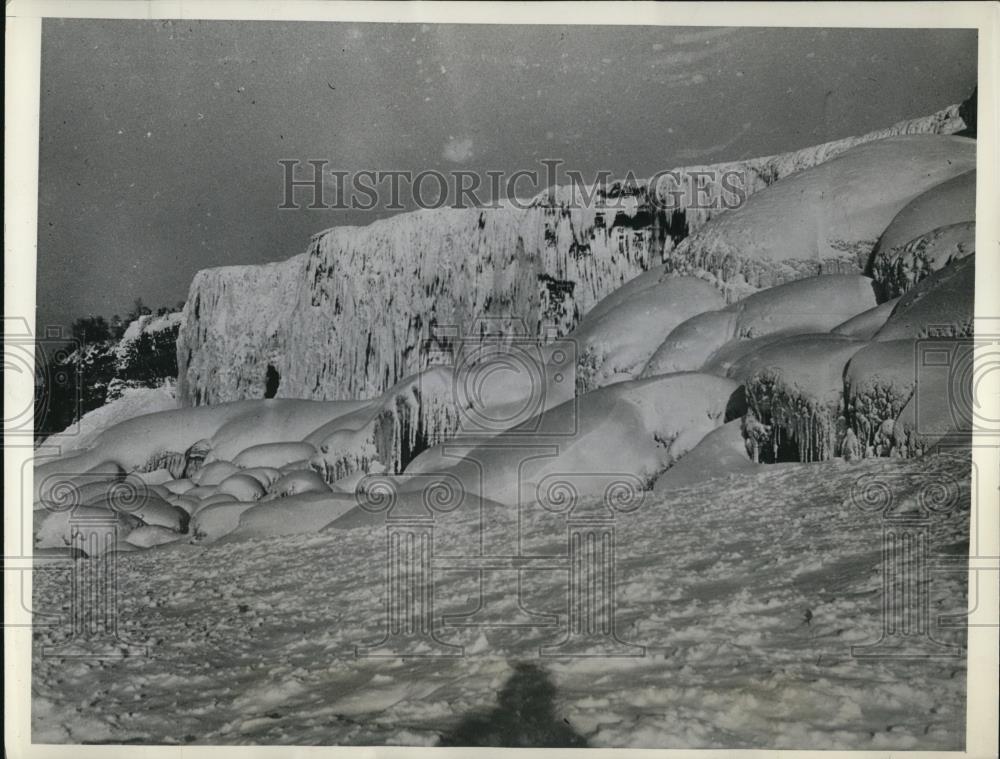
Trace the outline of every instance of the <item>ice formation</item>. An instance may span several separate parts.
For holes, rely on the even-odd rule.
[[[267,396],[269,387],[279,396],[316,399],[373,398],[428,364],[425,348],[469,333],[480,318],[522,318],[531,336],[566,335],[595,303],[627,281],[665,259],[693,259],[690,245],[682,256],[674,247],[722,209],[720,219],[736,212],[723,209],[723,176],[738,171],[744,196],[754,196],[777,181],[840,156],[854,146],[881,141],[894,135],[949,134],[964,128],[957,106],[875,132],[784,154],[711,166],[684,167],[660,176],[654,185],[613,183],[593,194],[588,203],[577,203],[564,187],[545,192],[526,208],[442,209],[405,213],[361,227],[338,227],[316,235],[306,252],[280,263],[201,270],[191,284],[178,339],[179,395],[184,404],[196,405]],[[865,209],[868,197],[920,191],[922,184],[906,175],[895,190],[881,186],[895,166],[883,166],[869,187],[855,186],[836,214]],[[759,286],[816,273],[814,259],[803,264],[776,265],[781,276],[748,276]],[[957,156],[972,149],[955,147],[948,153],[957,171],[970,161]],[[716,178],[694,193],[693,184],[706,169]],[[849,234],[843,229],[830,229],[832,244]],[[941,175],[932,157],[926,171]],[[766,245],[769,233],[765,228],[757,244]],[[872,242],[882,228],[869,231]],[[718,239],[718,230],[702,241]],[[809,260],[820,255],[801,252]],[[829,254],[840,261],[842,251]]]
[[[894,423],[913,394],[917,379],[917,348],[915,340],[904,339],[870,344],[856,353],[847,364],[844,373],[844,389],[848,423],[856,435],[863,457],[897,455],[904,455],[904,451],[896,451],[894,443]]]
[[[894,137],[854,147],[831,160],[791,176],[751,196],[742,206],[713,218],[703,228],[680,243],[668,258],[668,265],[678,272],[703,276],[719,284],[733,300],[754,291],[815,274],[863,271],[877,240],[894,216],[912,199],[929,188],[975,167],[975,140],[950,136],[917,135]]]
[[[846,431],[843,386],[844,365],[867,343],[852,338],[827,333],[796,336],[776,342],[746,357],[731,368],[730,375],[744,379],[749,410],[744,422],[744,430],[756,461],[796,460],[804,462],[821,461],[837,455],[841,438]]]
[[[957,260],[975,253],[975,221],[968,221],[939,227],[917,237],[904,245],[874,252],[871,267],[880,300],[899,297],[930,274]]]

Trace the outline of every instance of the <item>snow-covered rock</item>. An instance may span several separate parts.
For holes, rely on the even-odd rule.
[[[972,335],[975,304],[975,255],[969,255],[950,264],[926,277],[901,297],[884,325],[874,336],[874,341],[883,341],[934,336],[966,337]]]
[[[179,541],[184,537],[181,533],[163,526],[155,525],[143,525],[131,531],[124,540],[129,544],[141,548],[149,548]]]
[[[713,218],[700,231],[684,240],[671,254],[667,264],[676,271],[704,276],[718,283],[734,301],[746,293],[815,274],[863,271],[876,241],[896,214],[913,198],[937,184],[975,168],[975,141],[967,138],[919,135],[890,138],[857,146],[827,162],[788,177],[751,196],[743,206]]]
[[[973,168],[927,189],[904,206],[893,218],[881,235],[874,250],[874,254],[887,253],[937,228],[976,220],[976,172]]]
[[[770,336],[827,331],[875,305],[875,296],[870,279],[859,274],[816,276],[785,283],[754,294],[717,312],[700,314],[677,326],[650,357],[642,373],[644,377],[679,371],[698,371],[708,366],[716,354],[720,354],[715,363],[722,366],[761,344],[741,345],[743,341],[761,339]]]
[[[252,501],[257,500],[263,496],[266,490],[259,480],[247,474],[239,473],[230,476],[220,483],[218,489],[218,493],[231,495],[240,501]]]
[[[134,515],[111,511],[98,507],[78,507],[73,510],[45,512],[40,518],[40,524],[35,530],[35,546],[39,548],[54,548],[69,547],[81,550],[91,557],[101,556],[111,550],[135,528],[141,526],[142,522]],[[85,530],[79,530],[80,521],[89,522]],[[74,534],[78,540],[73,542]]]
[[[970,221],[939,227],[917,237],[903,245],[873,254],[872,273],[881,300],[898,297],[932,273],[959,259],[975,253],[975,222]]]
[[[309,493],[331,493],[331,487],[317,472],[309,470],[290,472],[283,475],[268,486],[265,500],[271,500]]]
[[[364,402],[343,401],[325,402],[282,398],[263,400],[255,404],[244,413],[221,426],[210,440],[211,450],[205,462],[217,460],[234,461],[239,454],[252,446],[280,441],[308,441],[308,436],[328,422],[363,406]]]
[[[886,322],[898,302],[898,297],[882,303],[849,319],[831,330],[832,334],[839,334],[865,340],[870,340]]]
[[[297,461],[308,460],[317,453],[315,447],[308,443],[292,441],[282,441],[256,444],[242,451],[236,456],[233,462],[238,468],[256,468],[261,467],[278,468]]]
[[[750,471],[760,466],[751,459],[742,432],[742,419],[734,419],[707,433],[701,441],[678,461],[659,476],[653,486],[654,492],[667,492],[697,484],[715,477],[728,476],[735,473]]]
[[[719,291],[707,282],[691,277],[674,277],[664,276],[653,283],[625,294],[617,291],[604,300],[613,300],[612,304],[586,316],[567,339],[575,341],[577,354],[576,388],[579,394],[610,384],[635,378],[660,344],[679,324],[698,314],[720,308],[725,303]]]
[[[791,337],[771,344],[743,358],[732,367],[729,375],[745,381],[746,399],[749,411],[744,423],[744,434],[748,439],[756,461],[797,460],[805,462],[825,460],[837,454],[841,437],[846,431],[843,376],[845,364],[867,343],[846,336],[827,334],[811,334]]]
[[[526,424],[501,434],[470,449],[464,458],[436,472],[454,475],[470,495],[509,504],[537,499],[536,489],[548,475],[571,478],[579,494],[603,493],[610,480],[620,476],[642,488],[652,482],[656,476],[696,445],[711,430],[742,413],[737,383],[727,379],[698,373],[684,373],[618,383],[601,388],[555,408]],[[412,487],[423,488],[427,477],[413,477]],[[410,488],[405,476],[399,480],[403,492]]]
[[[249,539],[316,532],[358,506],[358,502],[354,496],[328,493],[305,493],[255,505],[241,513],[237,524],[228,535],[228,539]]]
[[[893,434],[895,421],[913,394],[917,379],[917,341],[904,339],[871,343],[857,352],[849,361],[844,372],[844,388],[848,421],[860,444],[862,456],[886,456],[893,452]]]

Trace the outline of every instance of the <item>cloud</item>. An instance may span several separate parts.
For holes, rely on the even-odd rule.
[[[443,149],[443,156],[446,160],[457,163],[465,162],[471,158],[473,154],[473,143],[472,139],[467,137],[461,138],[450,137]]]

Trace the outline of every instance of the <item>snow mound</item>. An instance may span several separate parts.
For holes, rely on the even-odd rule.
[[[885,456],[902,453],[894,450],[894,422],[913,394],[916,383],[916,341],[905,339],[872,343],[858,351],[849,361],[844,371],[844,386],[848,422],[854,432],[860,448],[858,452],[862,457]]]
[[[329,493],[331,488],[316,471],[298,471],[285,474],[268,486],[266,500],[270,500],[309,493]]]
[[[870,340],[886,322],[898,302],[898,297],[882,303],[849,319],[831,330],[832,333],[853,337],[864,340]]]
[[[124,389],[121,397],[87,413],[65,431],[49,436],[41,445],[45,447],[58,447],[65,456],[76,450],[86,450],[103,431],[119,423],[146,414],[178,408],[175,386],[172,382],[168,382],[156,388],[132,387]]]
[[[715,288],[707,282],[691,277],[667,277],[632,292],[625,298],[617,291],[605,300],[613,300],[614,304],[584,318],[568,339],[575,340],[578,359],[576,378],[576,386],[578,395],[609,384],[635,378],[659,345],[679,324],[698,314],[724,306],[724,300]]]
[[[716,477],[728,476],[734,473],[752,471],[759,466],[750,457],[742,431],[742,420],[734,419],[711,431],[692,449],[656,479],[653,488],[653,492],[666,492],[694,485]]]
[[[356,507],[358,503],[354,495],[340,495],[329,493],[306,493],[255,505],[241,513],[237,524],[226,538],[241,540],[316,532]]]
[[[896,214],[881,235],[875,248],[874,254],[886,253],[938,228],[964,222],[973,222],[976,217],[975,197],[976,193],[976,172],[974,168],[933,186],[913,199]]]
[[[843,398],[843,373],[846,363],[867,343],[846,336],[827,334],[812,334],[791,337],[777,342],[745,357],[731,369],[731,376],[745,378],[746,398],[749,410],[744,422],[744,434],[748,439],[755,461],[796,460],[806,462],[826,460],[837,454],[846,426]]]
[[[237,501],[252,501],[260,499],[267,490],[259,480],[252,476],[242,473],[238,473],[230,476],[220,483],[218,487],[218,493],[232,495]]]
[[[190,525],[190,532],[194,541],[198,543],[212,543],[228,535],[238,526],[240,518],[244,512],[257,505],[255,502],[245,502],[231,501],[224,503],[217,503],[206,506],[200,509],[193,515]]]
[[[746,293],[815,274],[862,271],[875,244],[895,215],[916,196],[937,184],[975,168],[975,140],[950,136],[911,135],[890,138],[858,146],[820,165],[794,174],[751,196],[741,207],[713,218],[699,232],[685,239],[671,254],[667,265],[676,272],[706,276],[723,287],[732,301]]]
[[[128,544],[140,548],[150,548],[179,541],[184,537],[180,532],[158,525],[143,525],[129,532],[125,539]]]
[[[875,335],[873,339],[880,342],[910,338],[937,337],[964,337],[972,335],[975,303],[975,255],[969,255],[935,272],[920,282],[901,297],[883,327]]]
[[[458,478],[467,493],[501,503],[531,502],[539,498],[537,491],[547,479],[568,478],[579,494],[601,494],[616,477],[641,489],[653,481],[657,475],[695,446],[708,432],[741,413],[737,383],[727,379],[698,373],[683,373],[613,384],[561,405],[520,426],[469,449],[460,461],[440,470]],[[414,477],[414,486],[420,487],[423,477]]]
[[[262,467],[279,469],[289,464],[309,459],[316,454],[316,448],[309,443],[301,442],[286,441],[262,443],[254,445],[240,452],[232,462],[237,468],[258,468]]]
[[[872,273],[877,285],[880,300],[894,298],[903,294],[932,273],[957,260],[975,254],[975,222],[970,221],[939,227],[910,241],[905,245],[874,253],[872,263]]]
[[[308,436],[322,426],[363,406],[365,402],[339,401],[324,402],[281,398],[262,400],[250,407],[247,412],[221,426],[211,438],[211,451],[205,462],[210,462],[218,459],[232,461],[243,451],[256,445],[284,441],[309,441]]]
[[[141,519],[133,515],[91,506],[79,506],[72,510],[37,512],[37,518],[40,522],[35,529],[35,548],[57,548],[68,547],[81,550],[88,556],[95,557],[103,555],[114,548],[119,539],[127,536],[134,529],[142,525]],[[78,530],[80,521],[91,520],[90,526],[83,532]],[[97,539],[84,540],[93,535]]]
[[[823,275],[788,282],[754,294],[717,312],[698,315],[679,325],[653,353],[642,373],[644,377],[673,372],[706,370],[715,353],[728,353],[729,360],[752,347],[739,345],[726,347],[733,341],[745,341],[772,335],[823,332],[876,305],[871,279],[860,275]],[[716,363],[724,363],[721,357]]]

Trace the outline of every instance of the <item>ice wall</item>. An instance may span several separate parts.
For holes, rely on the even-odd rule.
[[[653,182],[610,183],[583,203],[566,188],[553,188],[523,207],[421,210],[374,222],[366,227],[336,227],[315,236],[306,252],[280,263],[201,270],[191,284],[178,339],[179,399],[187,406],[272,396],[319,399],[372,398],[427,365],[427,341],[433,334],[468,334],[482,319],[518,317],[531,335],[565,336],[597,301],[656,262],[669,259],[675,246],[720,211],[787,175],[829,160],[857,144],[899,134],[952,133],[964,127],[956,105],[925,118],[902,122],[887,129],[786,154],[724,164],[677,169]],[[452,337],[444,337],[445,348],[452,348]]]

